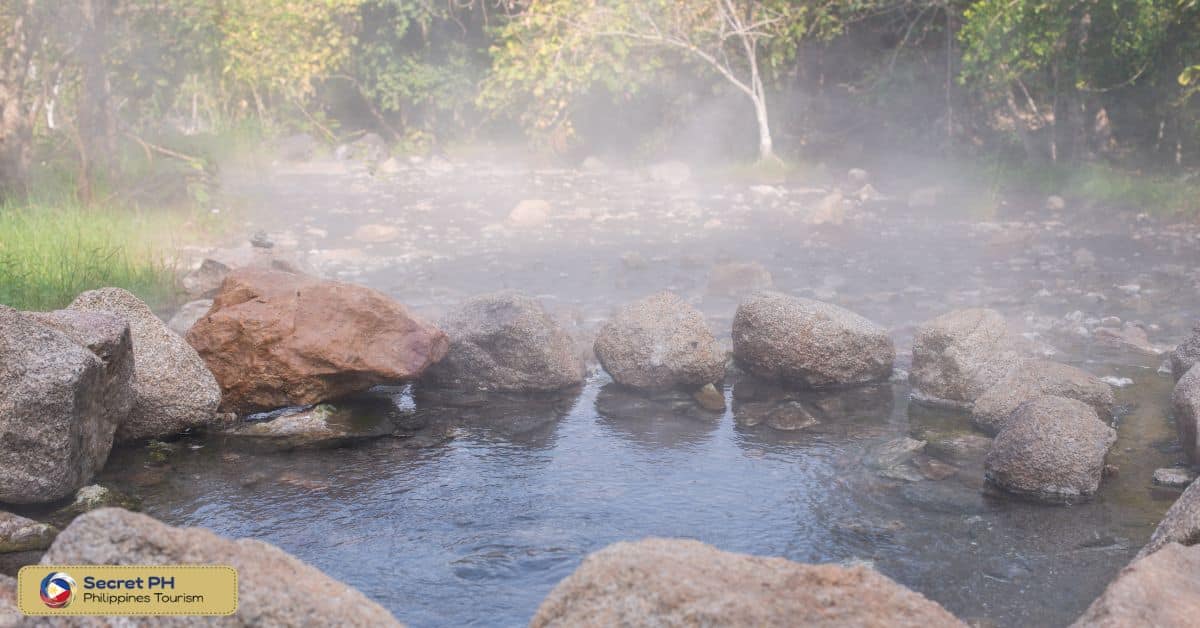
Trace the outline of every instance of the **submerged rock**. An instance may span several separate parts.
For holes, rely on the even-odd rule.
[[[1020,404],[1043,395],[1050,395],[1075,399],[1091,406],[1102,420],[1110,420],[1115,399],[1110,386],[1095,376],[1075,367],[1045,360],[1024,360],[1011,372],[976,399],[971,416],[971,423],[986,433],[995,434],[1002,430],[1012,414]]]
[[[1076,628],[1123,628],[1131,626],[1153,626],[1157,628],[1189,628],[1195,626],[1200,615],[1200,547],[1187,547],[1172,543],[1151,555],[1141,557],[1120,571],[1116,578],[1072,626]]]
[[[393,626],[400,625],[389,612],[360,593],[272,545],[253,539],[228,540],[202,528],[175,528],[143,515],[115,508],[105,508],[82,515],[59,534],[42,560],[46,564],[125,565],[170,564],[220,564],[233,566],[238,572],[238,609],[235,615],[221,619],[221,625],[242,626],[284,625]],[[108,626],[108,618],[78,618],[81,625]],[[208,624],[207,618],[191,618],[185,623]],[[286,586],[280,586],[282,577],[286,579]]]
[[[59,531],[53,526],[0,510],[0,554],[41,550],[48,548]]]
[[[1116,439],[1116,432],[1098,417],[1092,408],[1077,400],[1051,396],[1042,396],[1021,405],[1014,413],[1003,430],[997,435],[985,460],[985,477],[992,484],[1004,490],[1043,501],[1060,502],[1091,496],[1098,489],[1104,469],[1105,456]]]
[[[116,437],[118,441],[129,441],[176,434],[191,428],[210,424],[217,419],[216,411],[222,395],[217,382],[195,350],[153,314],[149,307],[134,295],[120,288],[104,288],[81,293],[67,309],[78,311],[107,312],[120,316],[129,322],[133,345],[135,377],[134,388],[136,399],[130,415],[119,425]]]
[[[912,368],[910,374],[914,398],[927,402],[969,408],[980,395],[1010,373],[1019,363],[1019,353],[1013,348],[1012,337],[1003,317],[997,311],[986,309],[967,309],[949,312],[924,323],[918,330],[914,339]]]
[[[583,382],[585,366],[579,357],[575,341],[553,318],[537,300],[520,294],[496,293],[473,298],[439,321],[439,325],[449,337],[449,348],[444,359],[432,366],[427,374],[428,380],[440,386],[469,390],[478,389],[517,392],[548,392],[579,385]]]
[[[377,384],[397,383],[415,379],[446,354],[448,343],[444,332],[414,316],[402,305],[376,291],[364,287],[317,279],[310,276],[246,267],[232,272],[215,300],[212,310],[193,327],[187,337],[221,384],[223,409],[240,413],[317,403],[366,390]]]
[[[1138,553],[1139,558],[1150,554],[1171,543],[1178,543],[1189,546],[1200,543],[1200,482],[1192,482],[1168,510],[1146,544]]]
[[[589,625],[600,626],[637,625],[676,626],[884,626],[931,628],[941,626],[965,626],[939,605],[864,566],[807,565],[780,558],[759,557],[725,552],[693,540],[650,538],[639,542],[618,542],[588,556],[573,574],[559,583],[542,604],[530,624],[534,628]]]
[[[621,307],[601,328],[594,344],[595,353],[601,364],[617,383],[639,389],[660,390],[677,388],[691,390],[723,380],[725,370],[726,355],[711,333],[702,314],[674,293],[662,292]]]
[[[289,450],[305,448],[332,448],[387,435],[395,432],[395,426],[390,419],[387,408],[382,402],[373,404],[360,400],[356,402],[323,403],[310,408],[293,408],[270,414],[265,420],[243,421],[225,430],[222,434],[259,448],[274,450]]]
[[[1179,436],[1180,442],[1186,456],[1194,463],[1200,463],[1200,440],[1197,435],[1200,430],[1200,369],[1193,367],[1177,382],[1171,395],[1172,410]]]
[[[102,508],[117,507],[132,510],[140,509],[139,500],[113,489],[100,485],[90,485],[81,488],[75,492],[71,502],[51,512],[46,519],[60,528],[65,527],[75,518],[85,513]]]
[[[747,298],[739,305],[734,319],[732,333],[735,359],[754,375],[804,387],[844,386],[886,380],[891,374],[895,353],[894,344],[885,329],[854,313],[834,305],[775,292],[759,292]]]
[[[715,412],[723,412],[726,406],[724,394],[720,391],[711,382],[693,393],[693,397],[701,407],[707,410]]]
[[[0,503],[38,503],[59,500],[90,481],[107,460],[120,422],[133,404],[133,354],[128,325],[113,316],[64,313],[28,315],[0,305]]]
[[[1191,484],[1196,478],[1197,474],[1189,469],[1179,468],[1161,468],[1154,471],[1153,476],[1153,482],[1156,484],[1173,488],[1185,488]]]

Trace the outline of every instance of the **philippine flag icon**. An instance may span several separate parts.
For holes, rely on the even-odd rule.
[[[65,608],[70,604],[76,584],[73,578],[64,572],[52,572],[41,581],[40,590],[40,598],[47,607],[55,609]]]

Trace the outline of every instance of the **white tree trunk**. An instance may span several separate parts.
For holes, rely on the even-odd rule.
[[[756,118],[759,134],[759,161],[762,162],[778,159],[773,150],[773,142],[770,130],[768,113],[765,98],[760,94],[752,99],[754,104]]]

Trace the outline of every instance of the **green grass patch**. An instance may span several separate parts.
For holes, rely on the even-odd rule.
[[[1100,208],[1139,211],[1160,215],[1193,216],[1200,213],[1200,181],[1190,181],[1177,175],[1171,176],[1117,168],[1103,164],[1064,165],[1047,164],[1036,167],[994,165],[989,172],[995,185],[1003,190],[1025,191],[1048,195],[1055,194],[1071,199],[1081,200]]]
[[[193,217],[187,214],[162,210],[142,211],[105,207],[87,208],[66,202],[48,203],[0,204],[0,303],[25,310],[46,310],[60,308],[70,303],[81,291],[110,286],[125,288],[136,294],[155,309],[170,305],[177,301],[176,260],[173,252],[176,239],[172,234],[191,231]]]

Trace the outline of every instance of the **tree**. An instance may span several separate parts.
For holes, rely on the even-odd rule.
[[[0,54],[0,198],[22,189],[29,164],[34,121],[38,108],[33,100],[30,86],[35,52],[40,34],[42,22],[36,8],[36,0],[25,0],[18,2],[6,2],[0,5],[0,41],[4,42]]]
[[[695,3],[671,0],[553,0],[533,3],[506,27],[494,52],[496,60],[492,78],[484,93],[484,103],[511,105],[514,91],[526,90],[551,105],[536,118],[536,126],[543,127],[568,123],[570,99],[598,83],[628,94],[649,79],[646,73],[662,69],[673,60],[685,60],[713,74],[750,100],[757,125],[759,160],[776,160],[769,111],[767,82],[796,54],[798,43],[806,38],[831,36],[841,28],[834,2],[827,0],[707,0]]]

